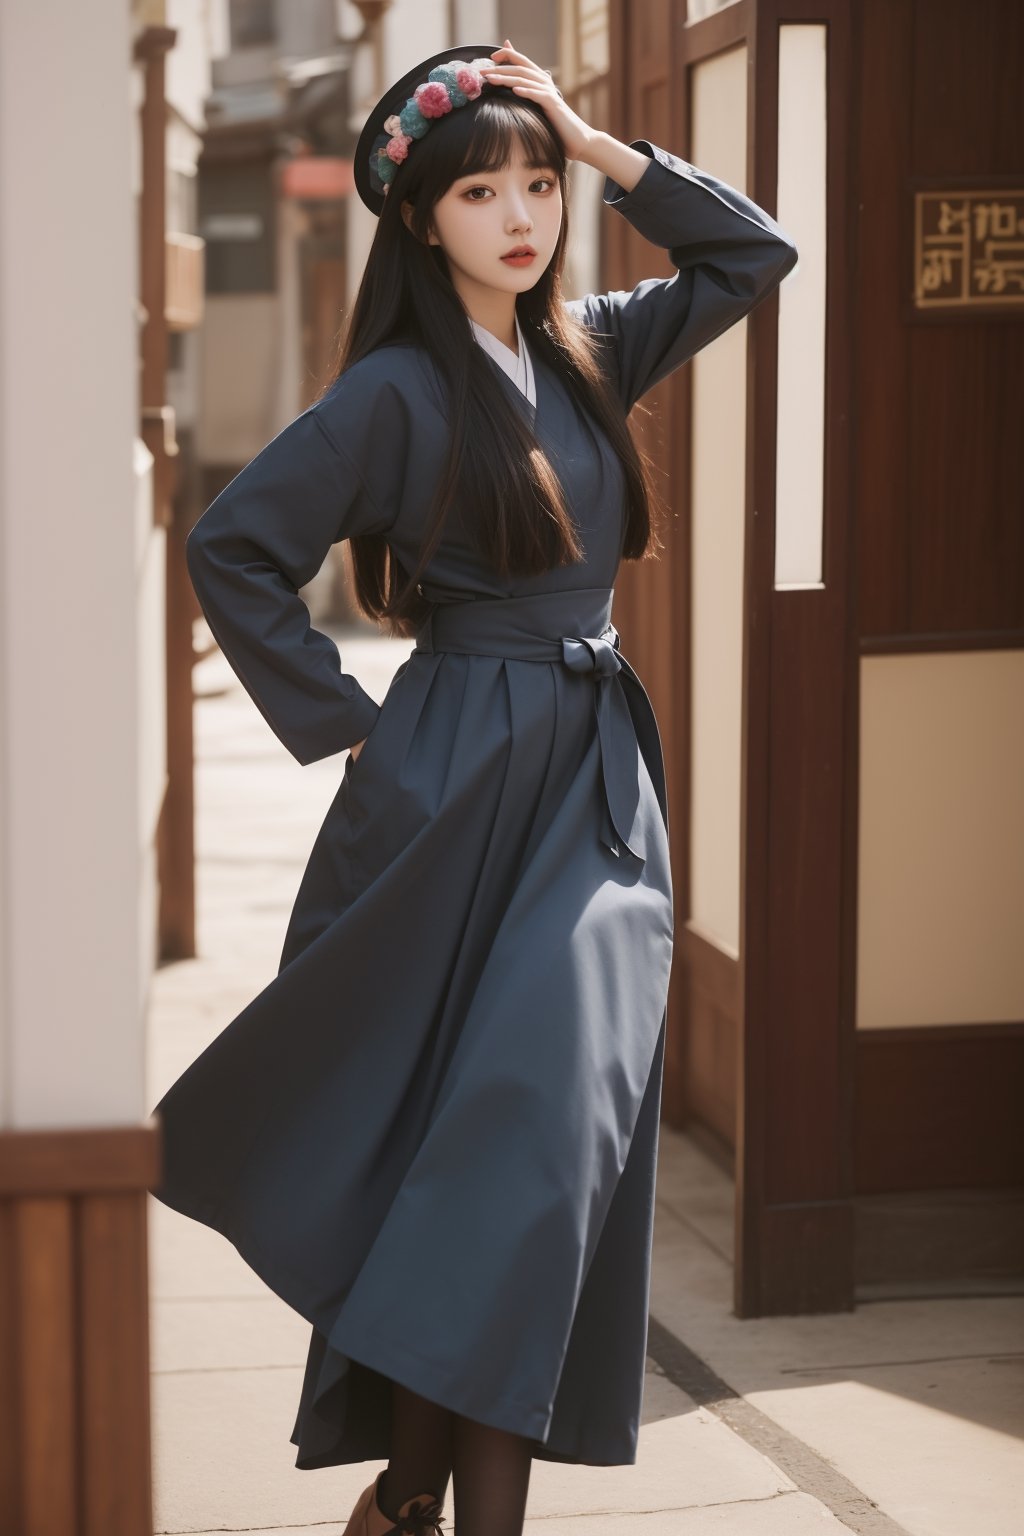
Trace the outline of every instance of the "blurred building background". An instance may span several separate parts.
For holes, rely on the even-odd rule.
[[[152,0],[92,6],[11,2],[0,9],[0,1427],[0,1535],[150,1531],[146,1194],[159,1162],[159,1128],[145,1114],[145,1025],[152,978],[161,963],[195,956],[193,668],[212,645],[184,572],[183,538],[216,492],[316,395],[329,375],[374,227],[353,189],[351,155],[366,112],[390,79],[448,43],[504,38],[551,67],[567,99],[593,126],[667,147],[751,194],[795,236],[802,259],[778,293],[649,397],[634,424],[663,472],[666,547],[660,562],[621,570],[615,620],[658,709],[671,774],[678,926],[663,1114],[735,1183],[734,1308],[739,1317],[842,1311],[878,1296],[1014,1294],[1024,1281],[1024,706],[1024,450],[1016,419],[1024,389],[1023,14],[1012,0],[521,0]],[[602,177],[576,164],[568,292],[629,285],[672,266],[601,207]],[[318,623],[373,633],[353,609],[342,546],[304,594]]]

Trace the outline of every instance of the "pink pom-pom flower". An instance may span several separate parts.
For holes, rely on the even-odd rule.
[[[484,82],[483,78],[478,71],[470,65],[462,65],[456,71],[456,79],[459,90],[470,100],[476,99],[481,93]]]
[[[390,160],[397,164],[401,163],[407,158],[409,147],[413,142],[412,137],[400,133],[391,137],[385,147],[385,152]]]
[[[452,103],[448,91],[442,83],[429,81],[415,88],[413,95],[424,118],[439,118],[452,110]]]

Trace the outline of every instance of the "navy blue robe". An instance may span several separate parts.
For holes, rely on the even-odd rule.
[[[218,1035],[159,1101],[166,1165],[157,1198],[224,1234],[267,1285],[311,1323],[310,1347],[292,1440],[302,1469],[389,1456],[391,1377],[459,1412],[530,1438],[540,1459],[621,1465],[635,1462],[643,1392],[659,1111],[673,927],[667,803],[659,732],[645,691],[621,649],[610,611],[625,529],[623,473],[605,435],[579,416],[563,383],[534,350],[537,409],[489,357],[558,470],[587,558],[531,578],[497,579],[453,517],[422,583],[434,609],[378,706],[351,674],[298,595],[337,540],[380,533],[407,570],[413,568],[445,450],[446,421],[427,356],[412,343],[382,347],[357,363],[254,457],[207,509],[186,541],[189,572],[216,640],[270,727],[302,765],[367,740],[355,761],[349,756],[300,883],[276,978]],[[730,186],[644,139],[634,142],[652,160],[631,192],[606,177],[603,201],[670,256],[676,274],[569,304],[603,342],[623,411],[772,293],[796,262],[795,244],[762,209]]]

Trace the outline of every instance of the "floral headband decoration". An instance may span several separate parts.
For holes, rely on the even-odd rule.
[[[479,97],[485,85],[490,83],[483,78],[482,70],[493,68],[493,60],[486,56],[467,61],[457,57],[441,63],[430,70],[426,81],[416,87],[400,112],[389,116],[384,123],[386,142],[375,145],[370,157],[371,168],[376,174],[386,195],[397,168],[405,160],[414,141],[424,137],[433,121]]]

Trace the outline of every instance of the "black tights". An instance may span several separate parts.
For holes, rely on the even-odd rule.
[[[450,1477],[454,1476],[454,1500],[459,1523],[456,1536],[522,1536],[532,1459],[530,1444],[524,1437],[466,1418],[425,1398],[396,1382],[392,1382],[392,1432],[391,1455],[379,1489],[379,1502],[386,1513],[394,1513],[406,1500],[429,1490],[445,1499]]]

